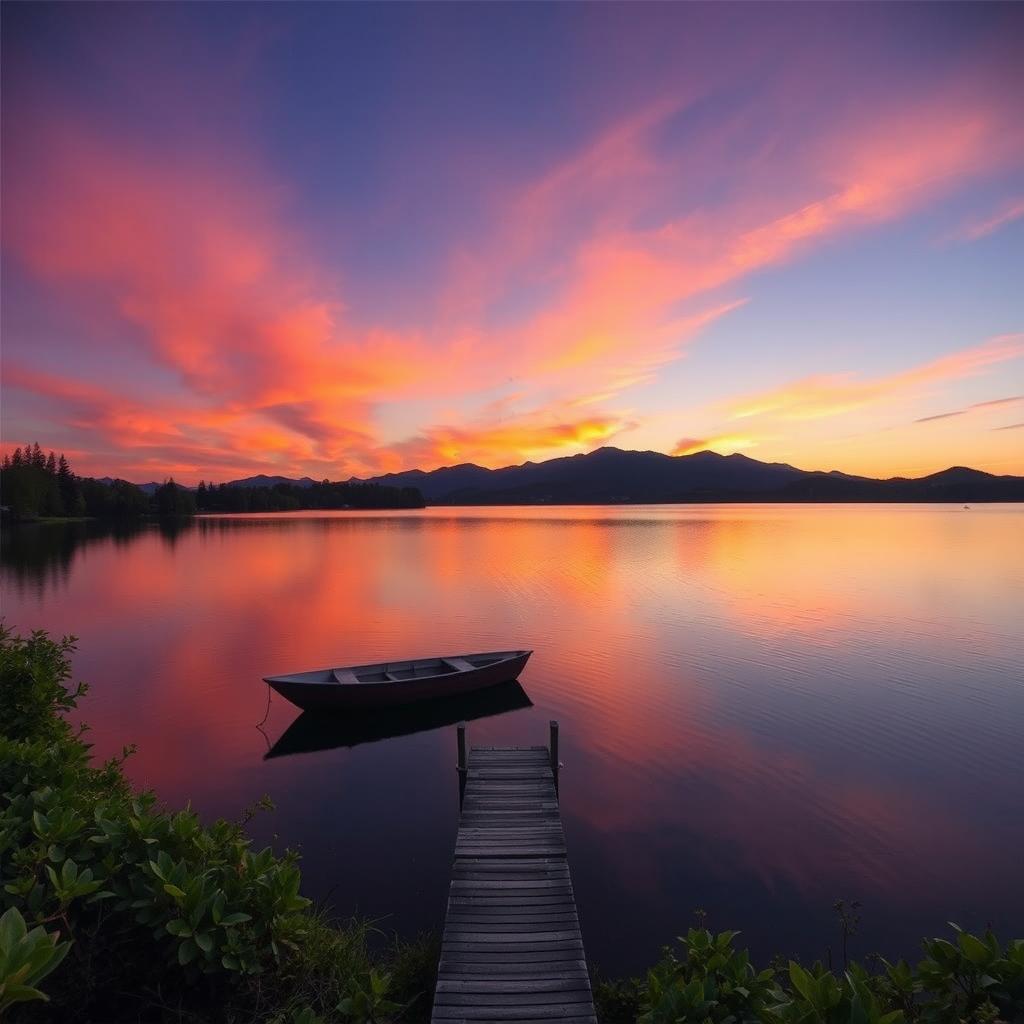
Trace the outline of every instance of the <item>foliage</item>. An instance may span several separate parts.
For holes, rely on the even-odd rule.
[[[351,482],[333,482],[325,480],[303,486],[287,483],[278,483],[271,486],[241,486],[237,484],[208,485],[201,481],[195,495],[198,510],[214,512],[248,512],[291,511],[303,509],[345,509],[423,508],[425,503],[419,489],[410,487],[394,487],[372,483]]]
[[[71,710],[87,688],[81,683],[72,691],[64,686],[71,673],[67,658],[75,639],[68,637],[57,643],[51,642],[44,632],[34,632],[27,638],[15,637],[0,623],[0,678],[3,682],[3,699],[0,703],[0,734],[10,737],[23,736],[58,738],[67,734],[67,725],[57,714]]]
[[[882,972],[872,974],[852,961],[839,976],[818,963],[808,968],[790,960],[787,970],[766,969],[758,971],[751,965],[747,952],[734,950],[735,931],[714,935],[705,929],[691,929],[681,941],[683,957],[666,948],[660,963],[649,972],[640,1001],[639,1024],[741,1024],[755,1021],[771,1024],[958,1024],[991,1024],[1024,1020],[1024,940],[1015,940],[1004,948],[990,931],[981,939],[955,927],[956,943],[941,939],[925,940],[926,957],[915,970],[902,960],[895,965],[882,960]]]
[[[15,1003],[49,998],[35,986],[61,963],[70,946],[67,942],[59,943],[57,933],[48,933],[41,925],[28,931],[23,916],[12,906],[0,918],[0,1014]]]
[[[13,520],[64,517],[131,518],[153,513],[162,516],[190,516],[199,512],[254,512],[352,508],[357,509],[420,508],[425,504],[419,489],[358,482],[312,482],[307,486],[282,482],[272,486],[208,485],[202,480],[195,492],[169,478],[154,491],[151,499],[139,486],[124,481],[74,476],[64,455],[44,454],[38,443],[4,456],[0,476],[0,492]]]
[[[594,966],[591,973],[591,982],[596,1014],[601,1024],[634,1024],[638,1019],[646,988],[644,979],[632,977],[619,979],[605,978]]]
[[[161,515],[170,515],[181,516],[194,515],[197,509],[196,498],[194,494],[186,488],[178,485],[174,482],[173,478],[169,478],[165,483],[159,486],[154,493],[154,504],[156,512]]]
[[[362,976],[353,976],[349,981],[348,994],[339,1001],[337,1009],[346,1019],[356,1024],[374,1024],[394,1016],[403,1007],[389,998],[392,988],[391,975],[371,969]]]
[[[308,1010],[338,1022],[349,1012],[337,1009],[343,999],[352,999],[351,1016],[376,1021],[392,1009],[391,994],[369,952],[370,927],[357,922],[340,929],[310,910],[310,901],[301,895],[296,854],[253,850],[242,825],[221,820],[205,826],[190,808],[176,812],[160,807],[152,793],[135,793],[122,773],[125,755],[99,766],[91,765],[88,745],[63,717],[86,690],[67,686],[72,637],[55,643],[40,631],[22,639],[0,626],[0,793],[0,899],[16,921],[28,921],[34,957],[55,928],[66,941],[59,948],[68,960],[47,982],[55,1013],[74,1006],[80,1020],[161,1019],[165,1016],[202,1019],[203,1007],[218,1007],[217,1020],[267,1020]],[[53,964],[32,961],[24,978],[11,971],[13,986],[42,978]],[[365,1000],[353,985],[356,978],[369,979]],[[168,1008],[166,992],[176,993],[173,1014]],[[401,963],[401,948],[391,959]]]
[[[0,476],[0,491],[12,517],[18,520],[29,520],[44,517],[130,517],[150,512],[150,500],[139,487],[121,480],[110,481],[79,477],[73,474],[64,453],[57,457],[53,451],[45,456],[38,444],[19,447],[9,456],[4,456]]]

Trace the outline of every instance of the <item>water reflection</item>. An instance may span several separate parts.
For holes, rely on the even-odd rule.
[[[253,827],[303,849],[306,885],[342,910],[387,916],[406,932],[440,925],[457,811],[453,728],[442,721],[421,730],[369,719],[363,732],[320,730],[280,699],[271,701],[267,732],[307,757],[269,757],[253,726],[266,709],[264,676],[297,665],[368,663],[446,650],[535,649],[522,680],[534,704],[471,721],[471,743],[544,743],[550,717],[562,722],[562,803],[588,952],[611,971],[641,967],[703,907],[715,927],[739,927],[756,951],[820,955],[832,937],[831,902],[842,896],[865,903],[860,949],[913,955],[916,937],[955,921],[1010,929],[1024,918],[1016,851],[1024,847],[1024,702],[1022,618],[1024,508],[703,506],[698,508],[470,509],[399,513],[206,518],[165,529],[72,524],[5,535],[2,563],[4,611],[10,625],[79,635],[77,674],[94,685],[83,709],[99,757],[137,741],[131,773],[166,799],[231,817],[266,791],[280,809]]]
[[[488,689],[467,694],[375,711],[336,714],[306,711],[299,715],[266,753],[265,759],[355,746],[414,734],[531,707],[532,703],[519,682],[509,682]]]

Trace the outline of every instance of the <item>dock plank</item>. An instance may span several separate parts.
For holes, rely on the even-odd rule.
[[[473,747],[468,760],[432,1018],[433,1024],[539,1024],[556,1020],[565,1024],[597,1024],[549,752],[546,747]]]

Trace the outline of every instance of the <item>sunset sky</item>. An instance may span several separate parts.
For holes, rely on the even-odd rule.
[[[2,439],[5,452],[28,440],[66,452],[76,472],[132,479],[224,480],[260,472],[335,478],[472,461],[494,467],[613,446],[680,454],[705,448],[813,469],[914,476],[961,463],[999,473],[1024,473],[1024,8],[1019,5],[89,5],[3,5],[3,174]]]

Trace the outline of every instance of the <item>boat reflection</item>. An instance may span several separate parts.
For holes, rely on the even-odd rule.
[[[286,756],[354,746],[418,733],[531,707],[532,702],[520,683],[512,681],[471,693],[388,709],[354,713],[304,712],[294,721],[264,756],[264,760]]]

